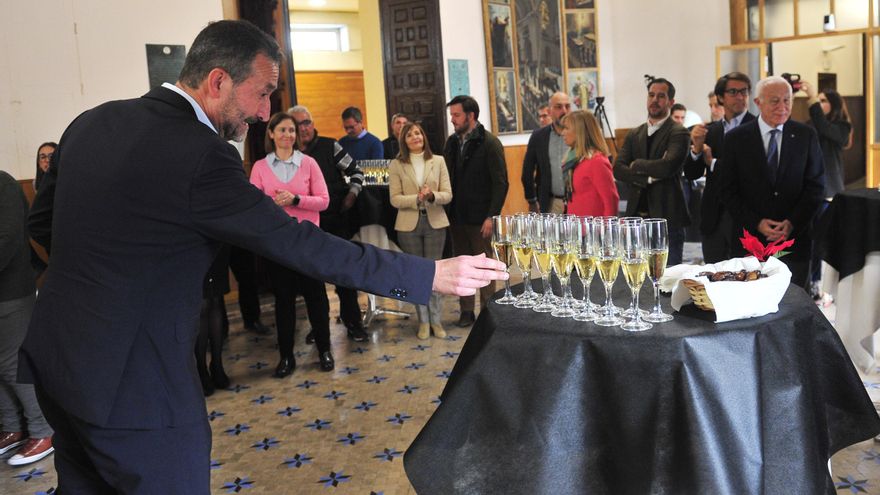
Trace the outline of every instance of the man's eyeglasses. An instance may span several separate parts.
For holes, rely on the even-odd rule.
[[[313,121],[311,120],[305,119],[307,120],[303,120],[296,123],[297,127],[307,127],[313,124]]]
[[[749,88],[745,87],[747,88],[734,89],[736,88],[725,89],[724,93],[730,96],[735,96],[738,94],[742,96],[748,96],[749,92]]]

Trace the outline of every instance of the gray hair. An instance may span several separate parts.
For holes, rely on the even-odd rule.
[[[793,95],[792,88],[788,81],[783,78],[779,76],[770,76],[760,80],[755,87],[755,93],[757,98],[761,99],[763,90],[767,86],[783,84],[787,87],[790,98]]]
[[[289,108],[286,113],[290,114],[297,113],[304,113],[308,114],[308,115],[311,120],[311,114],[307,107],[306,107],[302,105],[296,105],[294,106]]]

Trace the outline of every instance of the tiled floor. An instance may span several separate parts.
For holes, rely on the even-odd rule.
[[[341,325],[333,325],[332,336],[337,370],[324,374],[317,369],[315,349],[303,344],[303,331],[297,335],[298,367],[293,376],[281,381],[270,377],[277,360],[274,337],[260,337],[243,332],[231,306],[232,328],[225,363],[233,382],[233,390],[216,392],[206,403],[213,430],[212,493],[357,494],[414,494],[405,475],[400,457],[436,408],[436,401],[469,331],[451,325],[457,318],[457,303],[450,297],[445,302],[448,339],[416,340],[413,320],[394,319],[373,323],[372,341],[366,345],[349,342]],[[880,494],[880,446],[869,440],[835,455],[832,462],[839,493]],[[33,465],[15,468],[0,464],[0,494],[52,494],[57,483],[51,457]],[[870,395],[880,402],[880,372],[875,370],[863,379]],[[263,308],[271,313],[270,296]],[[833,319],[833,305],[826,312]],[[385,305],[396,306],[394,301],[384,301]]]

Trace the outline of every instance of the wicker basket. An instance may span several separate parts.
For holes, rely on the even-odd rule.
[[[706,311],[714,311],[714,307],[705,289],[704,285],[696,281],[689,279],[685,279],[681,282],[688,288],[691,297],[695,305],[700,309]]]

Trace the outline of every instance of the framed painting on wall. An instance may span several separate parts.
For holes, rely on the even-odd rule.
[[[483,0],[485,42],[487,54],[492,127],[498,134],[506,134],[527,132],[540,128],[538,108],[547,103],[554,92],[565,91],[574,95],[574,90],[585,103],[578,108],[594,108],[599,85],[598,36],[597,28],[596,0]]]

